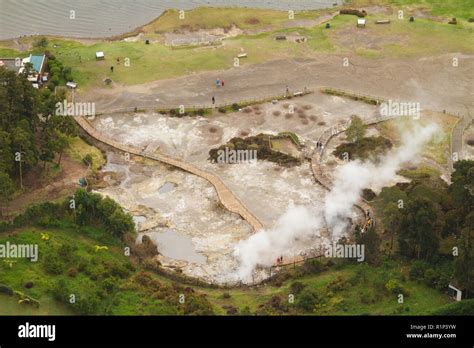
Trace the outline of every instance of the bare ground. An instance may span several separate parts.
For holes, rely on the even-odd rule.
[[[387,98],[421,102],[422,108],[438,110],[445,109],[453,113],[464,113],[474,109],[474,93],[471,80],[474,69],[474,56],[447,54],[430,58],[398,58],[366,59],[354,56],[349,58],[349,67],[342,66],[344,57],[319,55],[314,58],[276,60],[261,64],[244,66],[223,71],[206,72],[184,77],[130,86],[116,86],[110,89],[94,88],[80,95],[81,100],[96,103],[96,110],[103,110],[138,106],[181,105],[189,106],[198,105],[210,105],[214,95],[217,103],[230,103],[242,100],[254,99],[259,96],[278,95],[284,93],[287,84],[292,91],[308,88],[317,88],[321,86],[328,86],[353,90],[360,93],[371,94]],[[217,89],[213,82],[218,78],[223,78],[226,82],[225,87]],[[453,67],[451,59],[455,56],[459,57],[459,67]]]

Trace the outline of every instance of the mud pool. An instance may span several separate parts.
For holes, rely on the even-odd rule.
[[[377,110],[372,106],[350,101],[337,97],[316,94],[299,98],[291,104],[286,102],[262,104],[243,111],[227,114],[218,114],[212,118],[194,117],[175,118],[153,113],[112,115],[96,117],[94,125],[98,130],[121,142],[150,149],[150,143],[158,151],[192,163],[219,176],[234,193],[262,222],[267,229],[273,227],[278,218],[292,206],[306,206],[316,210],[322,209],[326,191],[314,182],[309,161],[294,167],[283,167],[271,162],[260,160],[256,163],[228,164],[215,164],[208,161],[209,150],[226,142],[233,137],[252,135],[262,133],[277,134],[284,131],[291,131],[297,134],[303,144],[302,153],[309,158],[319,136],[327,127],[342,124],[354,113],[371,119]],[[236,243],[252,234],[252,228],[237,215],[229,212],[221,206],[214,188],[205,180],[190,174],[150,160],[137,159],[127,162],[121,155],[109,152],[107,165],[103,169],[109,186],[99,191],[115,199],[134,216],[140,236],[146,233],[155,243],[160,253],[158,257],[163,266],[173,269],[180,268],[184,274],[211,282],[226,283],[235,281],[235,276],[238,265],[233,253]],[[259,272],[258,279],[269,275]],[[310,247],[319,247],[316,239]],[[357,218],[359,213],[355,210],[352,218]],[[301,251],[292,249],[291,256]],[[294,107],[294,113],[289,113],[290,105]]]

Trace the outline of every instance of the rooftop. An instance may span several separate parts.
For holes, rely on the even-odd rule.
[[[30,54],[29,61],[32,65],[34,70],[37,72],[41,72],[44,63],[45,57],[45,55],[31,55]]]

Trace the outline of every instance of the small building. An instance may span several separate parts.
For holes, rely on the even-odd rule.
[[[70,81],[66,83],[66,86],[69,88],[73,89],[77,88],[77,83]]]
[[[47,63],[47,59],[46,55],[34,55],[30,54],[30,56],[22,59],[20,58],[0,58],[0,65],[14,71],[18,74],[24,73],[26,64],[30,64],[30,71],[28,76],[28,80],[34,84],[36,88],[44,82],[47,81],[47,77],[48,75],[46,71]]]
[[[22,60],[22,66],[19,71],[21,74],[25,69],[25,65],[29,63],[31,67],[30,72],[27,78],[30,82],[37,84],[42,84],[43,80],[43,77],[45,74],[47,58],[46,55],[34,55],[30,54],[30,56]]]
[[[105,59],[105,56],[103,51],[97,51],[95,54],[97,60],[101,60]]]
[[[357,27],[362,28],[364,28],[366,26],[366,22],[365,18],[358,18],[357,21]]]
[[[0,67],[4,67],[15,72],[15,73],[19,74],[19,72],[22,66],[22,59],[20,58],[0,58]]]
[[[466,293],[465,289],[464,289],[455,282],[451,282],[448,286],[448,296],[453,299],[457,301],[461,301],[464,296],[465,298]]]

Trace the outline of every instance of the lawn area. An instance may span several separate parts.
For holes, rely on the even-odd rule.
[[[91,45],[87,45],[71,40],[51,39],[48,50],[53,54],[66,66],[72,67],[73,78],[83,88],[87,86],[104,86],[103,79],[110,77],[115,83],[126,84],[136,84],[191,74],[197,72],[233,68],[234,58],[243,50],[248,54],[248,58],[239,60],[241,65],[256,63],[284,56],[291,52],[289,43],[277,44],[267,33],[248,37],[238,37],[227,40],[225,45],[218,47],[187,47],[173,48],[157,42],[146,46],[143,42],[129,42],[121,41],[99,42]],[[106,60],[96,61],[95,56],[96,51],[104,51]],[[129,66],[124,65],[126,57],[128,58]],[[110,71],[110,66],[114,66],[114,72]],[[120,65],[115,61],[120,58]]]
[[[9,259],[14,262],[10,265],[5,259],[0,265],[0,283],[8,286],[40,302],[40,308],[35,308],[27,304],[15,305],[16,298],[2,296],[0,300],[5,300],[5,307],[0,305],[0,315],[12,313],[25,314],[29,313],[36,314],[54,313],[61,314],[73,314],[72,309],[54,300],[52,293],[57,282],[62,279],[74,286],[78,291],[78,296],[85,292],[88,282],[84,282],[84,277],[72,277],[65,274],[65,269],[59,274],[50,274],[46,265],[55,255],[56,250],[66,250],[64,246],[73,247],[78,260],[86,262],[99,259],[94,249],[97,242],[86,235],[97,237],[102,233],[92,228],[88,228],[82,232],[69,228],[50,228],[46,229],[28,228],[20,231],[15,231],[11,237],[0,233],[0,244],[4,244],[8,241],[17,244],[31,244],[38,245],[38,262],[32,262],[24,258]],[[113,262],[124,258],[118,251],[121,245],[114,239],[103,236],[102,241],[107,243],[108,247],[116,252],[112,253],[101,252],[100,259],[104,262]],[[49,240],[43,240],[41,233],[45,233],[49,236]],[[29,281],[34,285],[30,288],[24,287]],[[100,272],[101,268],[98,264],[96,272]],[[67,271],[70,273],[71,268]]]
[[[266,9],[234,8],[225,8],[202,7],[191,10],[185,11],[182,20],[178,10],[172,9],[165,12],[157,19],[151,23],[142,27],[142,31],[146,33],[160,33],[171,32],[182,29],[189,30],[227,28],[234,26],[241,29],[254,29],[268,26],[281,24],[289,21],[289,15],[287,11],[282,11]],[[294,11],[294,20],[315,18],[320,11]]]
[[[345,15],[340,15],[331,20],[332,29],[326,30],[319,26],[319,30],[325,31],[331,45],[337,46],[339,50],[349,53],[354,52],[359,55],[368,58],[377,58],[390,56],[403,57],[425,56],[459,52],[468,54],[474,52],[474,23],[463,22],[456,25],[452,25],[431,20],[418,18],[413,22],[409,22],[408,18],[398,19],[396,11],[389,15],[368,13],[366,27],[362,29],[355,27],[355,16]],[[378,25],[374,22],[380,19],[391,19],[391,24]]]
[[[449,18],[454,17],[465,19],[467,19],[474,16],[474,12],[473,5],[471,0],[347,0],[346,3],[356,6],[385,5],[391,5],[399,7],[403,7],[412,9],[414,8],[427,9],[432,15],[445,17]]]
[[[398,172],[398,174],[408,178],[411,179],[420,179],[434,177],[439,177],[441,173],[436,169],[432,167],[423,165],[418,167],[414,169],[403,169]]]
[[[92,169],[97,170],[103,166],[106,162],[104,156],[101,151],[97,148],[88,144],[82,139],[79,137],[69,138],[69,146],[66,151],[69,156],[76,161],[83,164],[83,158],[89,153],[92,157]]]

